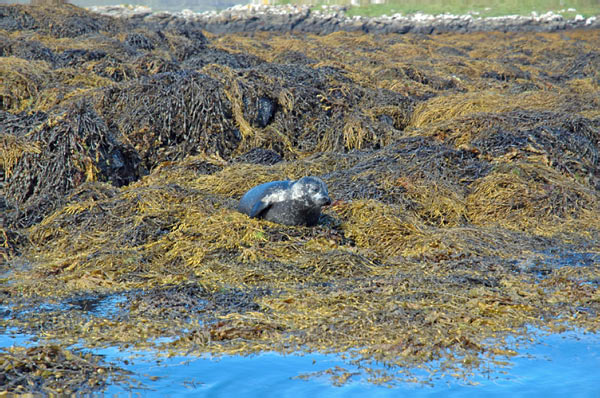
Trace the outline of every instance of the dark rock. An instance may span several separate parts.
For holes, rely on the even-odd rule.
[[[267,126],[273,118],[275,112],[277,107],[276,102],[267,97],[259,97],[254,100],[255,104],[254,105],[256,109],[256,116],[251,122],[252,125],[256,127],[263,128]]]

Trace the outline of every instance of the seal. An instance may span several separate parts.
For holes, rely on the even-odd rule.
[[[319,177],[307,176],[295,181],[275,181],[259,185],[246,192],[239,203],[237,210],[253,218],[259,218],[286,225],[296,225],[313,226],[317,224],[320,216],[321,207],[331,204],[326,184]]]

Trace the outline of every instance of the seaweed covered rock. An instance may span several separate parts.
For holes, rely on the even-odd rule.
[[[26,132],[46,122],[48,118],[47,114],[40,112],[29,114],[24,113],[16,114],[8,112],[0,111],[0,230],[2,234],[3,241],[1,245],[3,254],[7,255],[15,250],[14,246],[16,232],[8,227],[17,217],[15,203],[10,201],[6,196],[6,187],[7,181],[12,174],[15,167],[23,156],[28,154],[31,155],[40,154],[41,150],[37,144],[29,142],[25,136]]]
[[[330,172],[327,176],[331,193],[334,197],[345,201],[358,200],[372,200],[391,205],[399,205],[418,216],[424,223],[439,226],[451,226],[464,225],[468,219],[464,202],[473,182],[488,174],[492,166],[487,162],[480,160],[474,153],[450,147],[430,139],[407,137],[398,140],[380,150],[362,154],[360,160],[348,167]]]
[[[223,65],[233,69],[242,69],[257,66],[265,61],[260,58],[250,54],[238,53],[233,53],[217,48],[205,48],[195,53],[190,57],[186,59],[183,63],[187,68],[194,69],[200,69],[207,65],[214,64]]]
[[[118,128],[123,139],[133,144],[143,160],[144,166],[148,169],[155,167],[159,162],[167,160],[180,160],[187,156],[204,153],[228,157],[236,150],[242,138],[238,129],[233,120],[231,103],[220,83],[206,74],[186,70],[177,72],[163,73],[130,82],[120,87],[107,89],[100,101],[103,117],[113,122]]]
[[[124,28],[127,25],[121,20],[99,15],[69,4],[65,4],[58,7],[54,6],[48,6],[0,5],[0,28],[9,31],[14,31],[33,30],[51,35],[56,38],[71,37],[76,37],[92,33],[105,32],[114,32]]]
[[[127,372],[103,361],[101,356],[76,350],[67,350],[57,345],[41,345],[32,347],[13,347],[0,349],[0,389],[9,394],[41,394],[45,395],[64,394],[89,394],[102,391],[107,385],[110,377],[119,382],[125,380]]]
[[[0,75],[2,84],[0,87],[0,110],[4,111],[19,112],[28,108],[32,102],[37,102],[40,98],[40,93],[51,79],[51,74],[49,66],[46,61],[30,61],[16,57],[8,56],[0,59]]]
[[[476,224],[500,223],[509,227],[526,230],[541,229],[538,233],[542,234],[547,225],[564,222],[565,220],[595,218],[600,207],[600,203],[597,191],[583,183],[576,181],[545,165],[535,164],[527,162],[513,161],[508,164],[497,165],[491,173],[474,183],[472,193],[466,198],[470,221]]]
[[[477,153],[482,159],[503,161],[530,159],[534,161],[541,159],[545,165],[552,167],[558,172],[585,181],[592,187],[600,190],[600,118],[590,119],[562,111],[542,111],[518,109],[504,112],[480,112],[466,116],[462,115],[435,123],[427,133],[447,143]]]
[[[343,71],[329,67],[313,68],[300,65],[264,63],[253,68],[236,71],[226,68],[212,68],[207,72],[222,81],[233,100],[234,116],[244,137],[242,149],[249,149],[267,144],[286,158],[292,158],[326,150],[342,151],[356,149],[378,148],[391,142],[408,123],[414,104],[412,98],[387,90],[374,90],[362,87],[345,75]]]
[[[275,151],[262,148],[255,148],[233,159],[234,162],[244,162],[258,164],[272,165],[281,161],[282,161],[282,157]]]
[[[19,7],[2,5],[0,8],[0,29],[8,31],[29,30],[34,28],[36,25],[35,19],[27,12],[28,8],[23,8]]]
[[[173,160],[200,153],[215,154],[227,159],[240,152],[263,146],[267,146],[286,157],[291,158],[318,150],[343,150],[376,147],[388,144],[408,122],[413,102],[407,97],[383,90],[377,91],[362,89],[337,71],[327,68],[315,69],[294,65],[262,65],[237,71],[224,66],[211,66],[202,73],[187,70],[160,74],[131,81],[121,86],[107,89],[99,103],[104,118],[112,120],[126,138],[140,153],[148,170],[164,160]],[[332,98],[326,98],[328,92]]]
[[[0,37],[0,56],[6,57],[11,55],[20,58],[30,60],[42,60],[52,64],[56,61],[56,56],[53,51],[39,42],[34,40],[26,40],[22,39],[18,40],[14,40],[4,36]]]
[[[60,114],[51,116],[43,122],[35,126],[31,130],[23,129],[13,134],[4,133],[3,152],[11,154],[13,159],[10,164],[3,164],[6,201],[16,207],[17,211],[12,223],[22,227],[38,222],[47,214],[61,205],[66,195],[85,181],[106,181],[118,186],[127,184],[140,177],[139,158],[136,152],[115,140],[114,135],[104,122],[86,102],[75,105]]]
[[[510,353],[511,341],[530,337],[531,326],[549,331],[576,328],[597,331],[600,236],[600,154],[599,29],[551,34],[384,35],[340,32],[328,35],[285,35],[268,33],[204,35],[196,23],[164,14],[118,22],[69,6],[57,9],[1,6],[0,28],[10,32],[0,43],[0,271],[9,273],[10,283],[0,283],[0,299],[11,308],[2,323],[33,334],[43,333],[61,344],[109,345],[187,355],[314,351],[344,354],[377,382],[404,380],[412,367],[465,375],[494,365]],[[234,209],[249,188],[268,181],[297,179],[307,175],[319,176],[327,183],[332,200],[314,228],[287,226],[249,218]],[[84,296],[122,299],[109,314],[85,310],[74,304]],[[77,29],[60,21],[83,21]],[[386,368],[369,369],[375,361]]]

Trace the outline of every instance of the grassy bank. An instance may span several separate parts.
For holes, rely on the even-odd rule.
[[[435,15],[447,13],[458,15],[471,14],[483,17],[489,17],[509,15],[529,15],[533,12],[540,14],[550,11],[561,14],[566,18],[571,18],[578,14],[588,17],[600,14],[600,3],[596,0],[568,0],[564,1],[554,0],[531,0],[527,1],[509,0],[500,2],[484,1],[444,0],[386,0],[384,4],[373,4],[367,0],[361,0],[359,6],[348,0],[326,1],[308,1],[304,0],[292,1],[287,0],[281,1],[276,0],[270,4],[300,4],[313,5],[317,10],[324,6],[339,5],[349,7],[347,15],[371,16],[392,15],[398,13],[404,14],[423,13]]]

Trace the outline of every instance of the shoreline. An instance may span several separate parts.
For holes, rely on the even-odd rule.
[[[332,35],[270,31],[216,35],[203,30],[196,16],[163,13],[114,18],[73,6],[0,5],[0,79],[0,159],[0,329],[34,336],[36,345],[0,351],[0,384],[21,393],[90,395],[129,374],[123,364],[112,365],[96,348],[153,352],[158,356],[248,356],[263,353],[327,353],[343,355],[341,366],[328,361],[304,374],[332,384],[396,385],[421,380],[428,383],[443,374],[467,385],[489,377],[491,368],[516,356],[520,342],[540,342],[537,332],[600,331],[600,225],[600,29],[575,29],[550,33],[379,34],[341,31]],[[314,227],[289,226],[249,217],[237,210],[240,198],[251,188],[269,181],[293,180],[312,175],[325,181],[332,202]],[[281,367],[288,379],[299,374],[293,367]],[[200,369],[203,384],[213,382]]]
[[[408,15],[397,14],[390,16],[370,17],[346,16],[344,7],[337,7],[324,11],[316,11],[307,6],[261,6],[253,5],[235,6],[219,12],[211,11],[198,13],[185,9],[180,12],[158,11],[154,12],[147,6],[124,6],[95,6],[87,8],[92,12],[134,21],[164,25],[183,22],[193,24],[213,34],[234,33],[259,31],[327,34],[339,31],[371,33],[399,33],[436,34],[449,32],[462,33],[495,31],[502,32],[551,32],[563,30],[600,28],[600,18],[596,16],[586,18],[578,14],[571,19],[564,18],[561,14],[550,12],[540,15],[534,12],[529,16],[512,15],[496,17],[479,17],[472,15],[454,15],[450,14],[432,15],[419,13]]]

